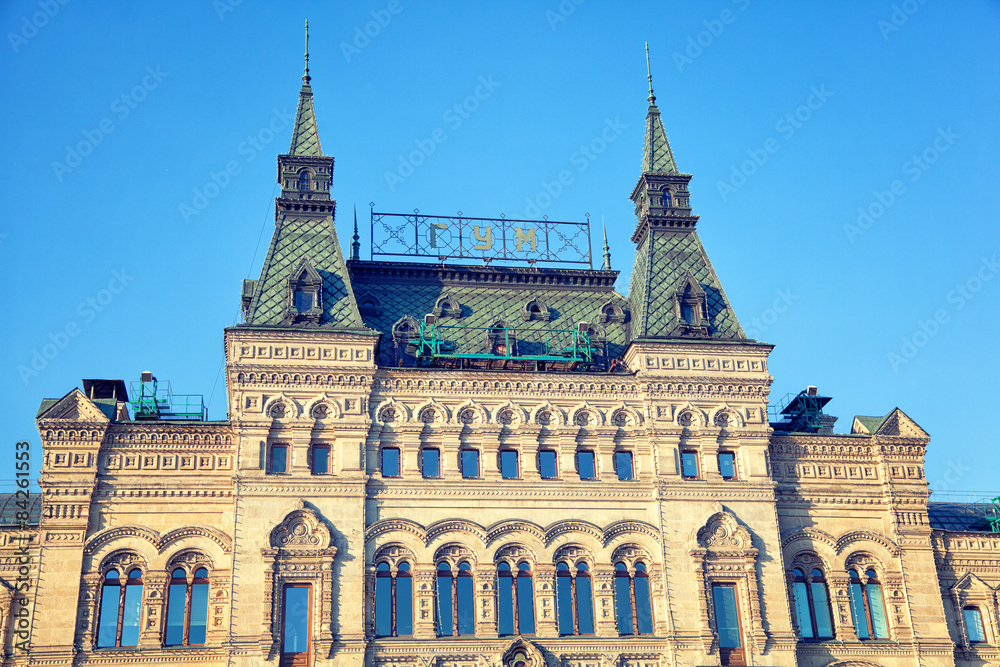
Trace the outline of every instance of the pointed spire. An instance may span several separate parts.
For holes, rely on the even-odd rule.
[[[352,246],[352,251],[351,260],[360,260],[360,243],[358,231],[356,205],[354,207],[354,230]]]
[[[610,263],[610,253],[607,238],[606,227],[603,215],[602,217],[603,243],[603,270],[608,271],[612,270]]]
[[[308,28],[308,19],[305,22],[305,37],[304,72],[303,79],[304,85],[308,85],[311,80],[309,73],[309,60],[308,43],[309,39]],[[648,45],[647,47],[647,62],[648,60]]]
[[[655,96],[653,93],[649,55],[648,42],[646,42],[645,47],[647,67],[647,77],[649,89],[649,93],[648,100],[651,106],[655,106]]]
[[[310,84],[311,79],[308,66],[308,20],[305,29],[305,64],[295,121],[289,155],[312,156],[323,156],[313,102],[313,95]]]
[[[645,138],[642,165],[642,173],[667,175],[681,173],[677,167],[660,117],[660,113],[655,103],[655,97],[653,93],[648,47],[646,43],[647,75],[649,90],[649,106],[647,114]]]

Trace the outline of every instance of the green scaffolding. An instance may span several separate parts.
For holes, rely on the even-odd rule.
[[[416,336],[407,342],[414,348],[419,363],[432,363],[442,360],[494,361],[499,360],[546,362],[577,364],[591,364],[597,352],[586,327],[582,325],[572,329],[529,329],[518,331],[514,328],[498,327],[470,327],[420,322]]]

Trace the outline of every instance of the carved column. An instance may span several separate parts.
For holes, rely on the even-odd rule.
[[[853,622],[850,608],[849,585],[849,577],[846,572],[831,571],[826,573],[829,590],[830,600],[837,639],[844,642],[859,642]]]
[[[555,579],[556,571],[555,564],[536,564],[534,576],[535,598],[537,606],[535,624],[536,635],[540,637],[558,637]]]
[[[592,577],[595,620],[595,631],[598,636],[617,636],[614,591],[614,567],[609,565],[595,565]]]
[[[161,648],[163,640],[163,625],[166,612],[166,600],[169,575],[165,572],[159,571],[143,572],[144,589],[143,587],[144,598],[142,627],[140,631],[139,648]]]
[[[474,578],[475,586],[474,596],[476,609],[475,631],[477,637],[488,638],[498,638],[498,623],[496,613],[496,572],[491,563],[484,563],[476,573]]]
[[[435,569],[433,565],[415,565],[413,569],[414,609],[414,619],[413,638],[418,639],[428,639],[436,637],[435,616]]]

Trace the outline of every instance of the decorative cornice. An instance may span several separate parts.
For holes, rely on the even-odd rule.
[[[581,269],[452,265],[445,266],[429,263],[380,262],[363,260],[352,260],[347,262],[353,280],[358,286],[370,282],[380,282],[390,279],[394,282],[404,280],[407,284],[420,283],[453,286],[472,286],[481,285],[493,288],[516,285],[525,285],[532,289],[541,288],[551,288],[596,291],[612,290],[619,271],[604,271]]]

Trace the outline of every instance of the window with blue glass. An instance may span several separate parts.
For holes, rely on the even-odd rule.
[[[312,474],[328,474],[330,469],[330,452],[331,450],[329,445],[314,445],[312,449],[311,466],[312,464]]]
[[[392,447],[383,447],[380,452],[380,471],[382,476],[387,477],[398,477],[400,474],[400,449]]]
[[[737,478],[736,468],[735,453],[723,451],[718,453],[718,463],[721,476],[726,480],[732,480]]]
[[[588,564],[581,562],[574,567],[563,561],[557,565],[557,598],[558,628],[560,635],[571,635],[594,634],[594,628],[591,581]]]
[[[689,479],[695,479],[699,476],[698,453],[694,450],[685,450],[681,452],[681,461],[682,477]]]
[[[480,477],[479,451],[476,449],[462,449],[460,452],[461,461],[460,459],[462,474],[463,478],[471,479]]]
[[[717,583],[712,586],[713,606],[719,645],[720,660],[722,665],[746,665],[744,650],[742,646],[742,632],[735,585],[730,583]]]
[[[530,565],[526,562],[519,563],[514,571],[508,562],[502,562],[497,565],[498,584],[497,593],[498,623],[499,635],[534,634],[534,607],[532,574]]]
[[[310,648],[311,590],[310,585],[296,584],[285,586],[283,592],[281,650],[283,655],[289,655],[308,654]]]
[[[515,479],[519,477],[518,452],[515,450],[506,449],[499,452],[500,460],[500,469],[502,478],[507,479]]]
[[[555,450],[542,449],[538,453],[538,462],[540,475],[542,479],[554,479],[558,478],[557,454]]]
[[[270,450],[268,472],[272,474],[282,474],[287,473],[288,467],[288,446],[285,444],[272,444]]]
[[[411,566],[406,562],[400,562],[394,572],[389,563],[382,561],[376,567],[374,616],[375,614],[375,633],[376,637],[409,636],[413,631],[413,594]]]
[[[177,645],[197,645],[204,644],[206,640],[208,608],[208,569],[199,566],[194,572],[193,577],[189,580],[187,572],[182,568],[176,568],[172,571],[168,589],[166,627],[163,644],[170,646]]]
[[[888,623],[879,581],[876,572],[872,569],[866,569],[863,580],[858,574],[858,570],[852,569],[848,571],[849,583],[850,603],[854,625],[858,638],[863,640],[874,639],[889,639]]]
[[[986,643],[986,637],[981,610],[977,607],[973,606],[966,606],[963,610],[963,617],[965,624],[967,637],[970,644],[982,643]]]
[[[143,594],[143,583],[141,570],[136,568],[129,570],[126,581],[122,584],[119,571],[112,569],[107,571],[102,586],[99,609],[97,647],[126,647],[137,646],[140,632],[141,607]]]
[[[627,563],[619,562],[615,564],[614,588],[617,625],[619,635],[652,634],[653,630],[649,581],[646,565],[641,562],[635,563],[634,572],[630,573]]]
[[[435,448],[425,448],[421,450],[421,467],[424,478],[435,478],[440,476],[440,450]]]
[[[807,576],[804,568],[794,568],[793,573],[793,599],[796,618],[800,637],[804,639],[830,639],[834,637],[827,587],[822,571],[814,567]]]
[[[577,466],[580,478],[583,480],[591,480],[596,479],[596,464],[594,451],[590,450],[581,450],[577,452]]]
[[[633,460],[632,452],[628,451],[616,451],[614,457],[615,467],[619,480],[629,480],[634,479]]]
[[[474,608],[472,570],[468,561],[459,563],[457,572],[453,572],[451,565],[447,562],[439,563],[437,571],[437,636],[466,636],[474,634]]]

